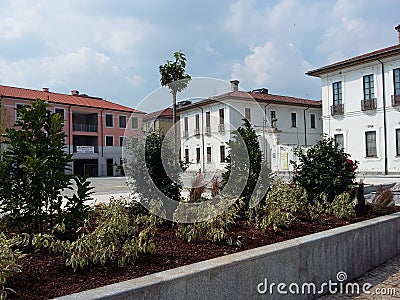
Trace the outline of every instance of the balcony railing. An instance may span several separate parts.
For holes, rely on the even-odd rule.
[[[392,106],[400,106],[400,94],[398,95],[393,95],[391,96],[392,100]]]
[[[211,130],[210,126],[206,126],[205,129],[205,133],[207,134],[211,134]]]
[[[188,136],[188,132],[189,131],[185,130],[183,132],[183,137],[187,138]]]
[[[194,135],[200,135],[200,129],[199,128],[195,128],[194,131]]]
[[[98,131],[98,127],[97,125],[87,124],[73,124],[73,131],[88,132],[96,132]]]
[[[219,124],[218,127],[218,132],[222,132],[221,133],[225,132],[225,128],[224,124]]]
[[[343,115],[344,113],[344,105],[342,104],[336,104],[331,106],[331,114],[332,116],[339,115]]]
[[[371,99],[367,99],[361,100],[361,110],[364,111],[376,110],[377,106],[377,99],[375,98]]]

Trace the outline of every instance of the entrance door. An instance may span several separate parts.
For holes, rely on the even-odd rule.
[[[115,175],[113,173],[113,167],[114,169],[113,163],[113,159],[107,159],[107,176],[111,176]]]

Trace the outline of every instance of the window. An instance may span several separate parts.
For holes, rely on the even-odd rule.
[[[200,163],[200,147],[197,147],[196,150],[196,162],[197,164]]]
[[[210,112],[208,112],[210,111],[206,112],[206,127],[210,127]]]
[[[20,112],[18,110],[24,107],[26,105],[22,104],[16,104],[16,119],[19,119],[20,117]]]
[[[195,129],[198,130],[199,130],[200,126],[200,118],[199,114],[196,114],[195,117]]]
[[[272,119],[276,119],[276,111],[272,111],[270,112],[271,116],[271,122],[272,120]]]
[[[400,68],[393,70],[394,88],[394,94],[396,95],[400,95]]]
[[[316,128],[316,118],[315,114],[310,114],[310,127],[314,129]]]
[[[126,128],[126,116],[120,115],[119,118],[119,128]]]
[[[292,112],[291,115],[291,126],[293,127],[297,127],[297,114]]]
[[[113,115],[111,114],[105,114],[105,122],[106,127],[111,127],[115,126],[113,124]]]
[[[139,129],[139,124],[138,117],[135,116],[131,118],[131,128],[135,130]]]
[[[54,112],[56,113],[54,114],[59,114],[64,120],[65,118],[65,110],[62,108],[55,108]]]
[[[343,134],[335,134],[334,136],[334,140],[335,146],[339,149],[344,149],[344,139]]]
[[[223,109],[219,109],[219,124],[224,124],[224,109],[222,108]]]
[[[223,163],[224,163],[226,158],[225,153],[225,147],[226,146],[222,145],[220,147],[220,162]]]
[[[245,117],[250,123],[251,121],[251,113],[250,108],[245,108]]]
[[[185,117],[184,120],[184,131],[188,131],[188,117]]]
[[[396,156],[400,156],[400,129],[396,129]]]
[[[367,131],[369,132],[365,132],[366,146],[366,157],[377,157],[376,138],[376,132],[374,131]]]
[[[119,139],[119,146],[122,147],[124,146],[125,137],[124,136],[120,136]]]
[[[371,74],[363,77],[364,93],[364,100],[367,100],[374,99],[374,79],[373,74]]]
[[[189,162],[189,150],[187,147],[185,150],[185,153],[184,160],[187,165]]]
[[[342,104],[342,82],[341,81],[333,83],[333,105],[338,105]]]
[[[106,141],[106,146],[112,146],[114,145],[113,136],[107,136],[105,137]]]
[[[207,147],[207,163],[211,163],[211,147]]]

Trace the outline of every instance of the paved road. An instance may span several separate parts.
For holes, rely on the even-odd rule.
[[[334,299],[396,299],[400,299],[400,256],[398,256],[384,263],[376,268],[354,280],[351,282],[358,283],[361,288],[360,289],[362,292],[362,286],[369,283],[372,287],[368,291],[367,293],[353,294],[355,295],[348,294],[326,295],[320,298],[321,300]]]

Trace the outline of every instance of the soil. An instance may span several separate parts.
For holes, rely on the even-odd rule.
[[[113,264],[108,264],[104,266],[91,266],[84,270],[73,271],[71,267],[66,267],[62,258],[56,255],[50,255],[46,253],[34,253],[26,254],[19,258],[18,262],[23,271],[8,279],[7,286],[15,290],[18,294],[10,293],[8,299],[47,299],[74,293],[118,282],[143,276],[181,266],[262,246],[322,231],[375,217],[371,213],[350,222],[338,219],[334,217],[328,217],[319,222],[311,222],[300,219],[294,222],[291,228],[278,228],[277,232],[270,228],[265,232],[259,231],[244,221],[238,222],[231,230],[229,235],[239,239],[242,243],[241,247],[229,246],[223,243],[217,244],[201,240],[194,243],[188,243],[176,237],[174,229],[166,226],[159,228],[156,234],[155,241],[157,253],[140,257],[132,265],[123,268]],[[395,211],[400,211],[397,206]]]

